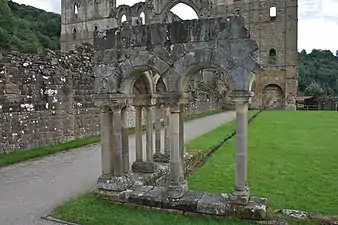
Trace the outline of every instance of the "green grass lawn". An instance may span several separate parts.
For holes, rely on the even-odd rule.
[[[318,212],[338,213],[338,165],[337,161],[338,157],[338,112],[308,111],[267,111],[260,114],[249,127],[248,168],[248,183],[253,195],[267,197],[269,205],[272,209],[287,208]],[[189,184],[191,189],[228,193],[233,191],[234,179],[235,145],[235,139],[225,145],[210,158],[205,165],[189,177]]]
[[[45,146],[39,148],[22,151],[14,151],[7,154],[0,155],[0,167],[1,167],[21,162],[32,159],[38,158],[65,151],[95,143],[100,142],[100,136],[99,135],[80,139],[74,140],[67,142],[53,145]],[[196,114],[190,115],[186,115],[184,118],[185,121],[189,121],[203,117],[223,112],[225,110],[219,109],[212,109]],[[133,127],[128,128],[128,133],[131,134],[135,133],[135,128]],[[146,126],[143,126],[143,130],[145,130]]]
[[[338,157],[337,144],[338,128],[337,124],[338,116],[337,112],[275,111],[268,111],[260,114],[249,126],[249,143],[248,182],[253,195],[267,197],[270,213],[279,208],[287,208],[318,212],[338,213],[338,192],[334,191],[338,188],[338,165],[337,161]],[[96,200],[91,194],[87,194],[57,207],[52,213],[54,217],[68,220],[85,225],[107,224],[111,225],[119,224],[123,225],[136,223],[140,225],[155,224],[213,224],[245,225],[250,223],[243,221],[230,220],[224,221],[202,218],[193,218],[159,212],[154,212]],[[235,139],[232,139],[217,151],[204,165],[188,178],[190,188],[201,191],[230,193],[233,191],[234,179],[235,145]],[[188,151],[193,151],[207,149],[215,145],[234,129],[235,123],[231,122],[214,130],[187,144]],[[299,221],[289,220],[289,224],[313,224],[308,221]]]

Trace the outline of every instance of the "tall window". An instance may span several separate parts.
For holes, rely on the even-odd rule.
[[[145,24],[145,14],[146,13],[142,12],[140,14],[141,21],[142,19],[142,24]]]
[[[75,28],[73,28],[72,34],[74,41],[77,37],[77,29]]]
[[[274,5],[273,7],[270,7],[270,12],[269,10],[270,18],[271,21],[276,20],[277,14],[277,9]]]
[[[272,65],[276,65],[277,63],[277,57],[276,50],[274,49],[270,49],[269,54],[269,64]]]
[[[74,13],[75,17],[78,17],[79,12],[78,8],[78,4],[76,2],[74,5]]]
[[[121,23],[123,23],[123,22],[127,21],[127,19],[126,15],[123,15],[121,18]]]

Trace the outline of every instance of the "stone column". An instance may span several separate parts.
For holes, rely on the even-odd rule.
[[[146,109],[146,161],[148,162],[152,162],[153,152],[153,127],[152,112],[152,108],[151,106],[147,106]]]
[[[169,129],[169,125],[170,111],[168,107],[165,108],[164,125],[164,155],[169,155],[170,157],[170,140]]]
[[[184,105],[182,105],[180,106],[179,121],[179,142],[180,152],[180,156],[182,159],[182,164],[184,168],[184,156],[185,152],[184,139]]]
[[[170,107],[170,169],[169,184],[166,191],[168,197],[173,198],[179,198],[183,196],[188,190],[188,186],[187,182],[184,178],[182,160],[180,152],[180,142],[179,119],[181,110],[179,105],[175,105]]]
[[[143,152],[142,151],[142,116],[141,109],[137,109],[136,112],[137,119],[136,126],[136,143],[137,147],[136,162],[133,163],[132,168],[133,172],[147,173],[151,173],[155,172],[157,168],[155,163],[153,161],[153,128],[152,113],[151,106],[148,106],[144,109],[146,109],[146,159],[144,162],[142,159]]]
[[[142,162],[143,160],[143,153],[142,128],[142,107],[140,106],[136,106],[135,109],[136,110],[135,115],[135,128],[136,152],[136,162]]]
[[[106,178],[110,177],[111,173],[113,170],[113,163],[111,151],[111,141],[110,143],[111,138],[110,138],[112,126],[112,113],[110,108],[106,106],[101,108],[101,156],[102,174],[103,178],[108,179]]]
[[[102,132],[103,136],[101,138],[102,142],[103,152],[106,153],[107,146],[109,146],[109,150],[110,171],[110,175],[109,177],[105,175],[100,176],[97,182],[99,189],[114,191],[123,191],[127,189],[134,184],[130,177],[124,175],[122,164],[122,150],[123,152],[122,143],[122,138],[121,115],[121,108],[119,105],[115,105],[110,107],[113,111],[108,112],[108,116],[104,112],[102,118]],[[102,157],[103,167],[105,167],[107,155],[103,154]]]
[[[129,141],[128,130],[127,111],[127,107],[124,107],[121,111],[122,132],[122,145],[123,151],[122,149],[123,165],[123,172],[128,174],[130,166],[129,163]]]
[[[236,110],[236,157],[235,180],[235,191],[232,196],[231,200],[238,204],[247,205],[250,195],[250,190],[247,184],[247,136],[248,116],[247,118],[248,110],[248,105],[250,100],[252,96],[250,93],[236,93],[232,98],[235,104]]]
[[[157,105],[155,109],[155,155],[160,155],[161,153],[161,127],[162,129],[161,122],[161,113],[162,107],[158,105]]]
[[[113,140],[114,146],[113,144],[114,167],[114,171],[113,176],[117,177],[121,177],[123,175],[122,158],[122,153],[123,149],[122,142],[122,133],[121,112],[121,108],[117,106],[118,107],[114,107],[113,118]]]

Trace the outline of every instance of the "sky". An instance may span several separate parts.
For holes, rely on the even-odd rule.
[[[299,16],[298,33],[298,51],[304,49],[309,52],[313,49],[326,49],[331,50],[334,54],[338,48],[338,0],[298,0],[298,12]],[[49,11],[60,13],[60,0],[13,0],[17,3],[29,5]],[[196,13],[189,7],[180,3],[172,9],[173,12],[183,19],[196,19]],[[131,5],[142,0],[117,0],[117,5],[124,4]]]

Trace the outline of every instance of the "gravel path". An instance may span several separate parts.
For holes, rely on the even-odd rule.
[[[0,225],[54,225],[55,223],[45,221],[39,218],[47,214],[57,205],[64,201],[81,193],[85,192],[94,187],[101,170],[100,159],[100,147],[97,143],[66,152],[57,154],[40,159],[5,167],[0,169]],[[230,121],[235,118],[235,112],[225,112],[190,121],[185,123],[185,142],[214,129],[222,123]],[[132,134],[129,139],[131,149],[135,147],[135,139]],[[130,160],[135,159],[135,151],[130,151]]]

